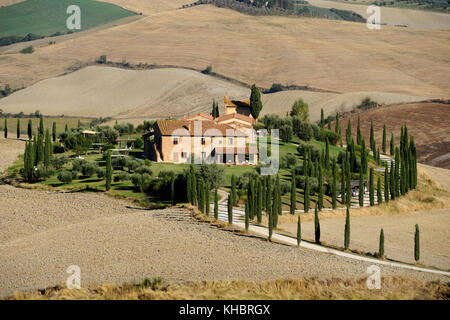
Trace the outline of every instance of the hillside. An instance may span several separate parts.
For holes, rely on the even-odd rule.
[[[70,74],[45,80],[0,100],[0,108],[5,112],[17,113],[21,111],[28,114],[38,110],[44,114],[89,117],[100,117],[113,116],[131,121],[136,118],[139,123],[144,118],[178,117],[197,112],[209,113],[213,99],[219,102],[223,109],[223,97],[227,92],[232,99],[248,99],[250,92],[249,88],[191,70],[176,68],[155,69],[142,71],[96,66],[91,66]],[[337,111],[350,110],[368,96],[380,103],[393,103],[425,100],[424,98],[397,94],[370,92],[361,92],[340,94],[295,90],[262,95],[263,106],[262,114],[273,113],[283,115],[289,111],[294,101],[301,97],[310,105],[311,120],[320,119],[320,109],[324,108],[326,116]]]
[[[113,61],[125,60],[136,64],[141,62],[163,65],[175,65],[203,69],[210,64],[214,71],[248,83],[255,83],[259,86],[269,87],[274,83],[303,85],[341,92],[372,91],[398,93],[436,98],[447,97],[450,90],[448,55],[449,32],[390,27],[383,27],[382,32],[368,30],[364,24],[322,19],[269,16],[248,16],[229,9],[218,8],[211,5],[204,5],[186,9],[160,11],[131,23],[114,27],[63,41],[57,40],[55,45],[38,48],[32,55],[16,54],[0,54],[0,87],[7,83],[14,87],[27,86],[40,80],[63,74],[68,68],[93,59],[105,53]]]
[[[383,124],[386,124],[387,130],[387,148],[389,153],[389,145],[391,132],[395,132],[395,144],[399,145],[399,134],[402,125],[407,125],[409,135],[414,136],[415,144],[417,148],[419,162],[429,165],[443,168],[450,169],[450,105],[441,103],[413,103],[409,104],[401,104],[378,108],[358,113],[352,114],[341,121],[343,131],[347,126],[347,122],[349,118],[352,124],[353,132],[355,135],[357,124],[357,117],[360,116],[361,122],[361,130],[367,142],[369,140],[370,130],[370,121],[373,120],[374,126],[374,130],[377,146],[381,147]]]

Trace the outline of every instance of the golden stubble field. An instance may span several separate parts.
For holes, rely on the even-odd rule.
[[[246,16],[232,10],[204,5],[177,11],[172,5],[166,12],[164,6],[157,10],[147,9],[148,16],[134,22],[59,42],[51,46],[39,48],[32,55],[16,54],[0,54],[0,86],[8,82],[13,86],[29,85],[37,81],[62,74],[69,67],[77,63],[94,59],[105,53],[111,60],[183,66],[202,69],[211,64],[214,71],[248,83],[255,83],[260,86],[269,87],[274,82],[303,85],[341,92],[368,91],[392,92],[429,97],[448,97],[450,67],[448,63],[449,31],[425,30],[385,26],[379,31],[368,30],[364,24],[308,18]]]

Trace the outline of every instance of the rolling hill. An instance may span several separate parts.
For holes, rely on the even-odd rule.
[[[128,121],[157,118],[176,117],[197,112],[210,112],[212,100],[216,99],[223,108],[223,97],[227,91],[231,99],[248,99],[250,92],[249,88],[191,70],[176,68],[169,68],[140,71],[98,66],[90,66],[67,75],[41,81],[34,85],[0,100],[0,109],[6,112],[17,113],[21,111],[27,114],[38,110],[44,114],[89,117],[102,117],[111,116]],[[311,120],[319,120],[321,107],[325,110],[325,115],[333,114],[337,111],[351,110],[367,96],[378,102],[387,104],[401,102],[420,101],[426,98],[398,94],[375,92],[361,92],[338,94],[296,90],[292,90],[262,95],[263,106],[262,114],[273,113],[283,115],[290,110],[293,103],[300,97],[310,104]]]

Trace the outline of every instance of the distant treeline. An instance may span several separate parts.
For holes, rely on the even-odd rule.
[[[360,15],[354,12],[345,10],[331,9],[321,8],[309,5],[307,1],[301,0],[256,0],[252,1],[248,0],[200,0],[191,4],[182,6],[182,8],[205,4],[213,4],[219,7],[224,7],[233,9],[246,14],[255,15],[298,15],[312,17],[361,22],[365,22],[365,19]]]
[[[438,11],[444,11],[449,12],[449,5],[450,1],[446,0],[391,0],[389,1],[375,1],[374,4],[380,6],[388,6],[401,7],[419,9]]]
[[[48,36],[44,36],[31,33],[30,33],[25,36],[12,36],[0,37],[0,46],[5,46],[10,45],[15,43],[26,42],[41,39],[48,37],[54,37],[62,35],[66,34],[65,33],[60,32],[56,32]],[[74,31],[70,30],[66,33],[67,34],[71,34]]]

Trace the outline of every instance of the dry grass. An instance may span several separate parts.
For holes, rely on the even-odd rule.
[[[381,290],[368,290],[366,284],[366,279],[352,280],[340,280],[336,279],[322,280],[315,278],[295,280],[286,279],[262,282],[234,281],[214,281],[192,282],[184,284],[168,284],[157,280],[145,281],[141,284],[125,284],[121,286],[107,285],[84,287],[79,290],[70,290],[61,285],[41,290],[24,293],[17,293],[5,299],[15,300],[65,300],[86,299],[111,300],[160,300],[180,299],[237,300],[241,299],[274,300],[297,300],[312,299],[335,300],[339,299],[360,300],[398,299],[417,300],[445,300],[450,298],[450,292],[448,283],[442,283],[435,281],[416,280],[402,277],[383,277]]]
[[[379,31],[368,30],[364,24],[311,18],[271,17],[247,16],[231,10],[206,5],[180,10],[159,11],[137,21],[64,41],[38,49],[32,55],[12,54],[0,55],[0,84],[10,83],[14,87],[28,84],[64,73],[68,67],[77,63],[94,59],[103,54],[113,61],[126,60],[133,63],[145,62],[163,65],[177,65],[202,69],[209,65],[217,72],[248,83],[255,83],[260,86],[269,87],[273,82],[304,85],[340,92],[374,91],[381,92],[391,92],[430,97],[446,97],[450,91],[448,52],[449,31],[443,31],[390,27],[386,26]]]

